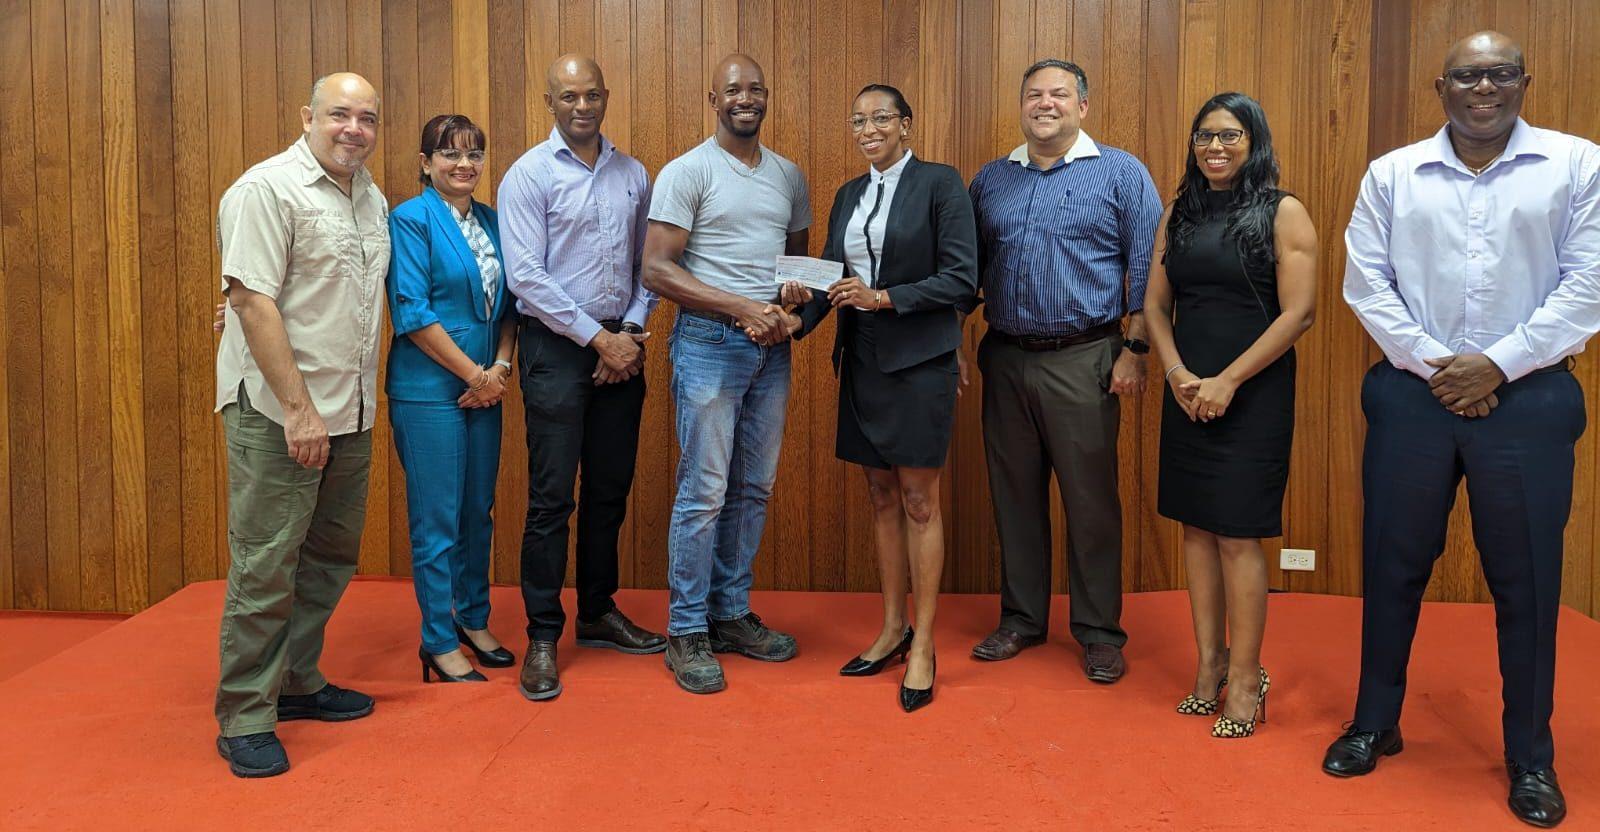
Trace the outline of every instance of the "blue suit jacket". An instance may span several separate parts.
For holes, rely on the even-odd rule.
[[[452,339],[476,364],[489,365],[494,359],[500,323],[511,305],[503,277],[496,287],[492,310],[487,312],[480,269],[450,208],[430,185],[419,195],[394,208],[389,218],[392,253],[386,287],[394,334],[387,366],[386,392],[390,398],[415,401],[455,401],[466,389],[466,384],[423,352],[405,335],[438,322]],[[495,210],[474,201],[472,209],[500,256],[502,252]]]

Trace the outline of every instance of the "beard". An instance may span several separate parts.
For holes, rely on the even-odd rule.
[[[765,115],[765,110],[754,110],[757,118],[752,122],[746,123],[735,120],[731,111],[725,114],[722,120],[723,123],[733,135],[743,138],[757,136],[764,121]]]

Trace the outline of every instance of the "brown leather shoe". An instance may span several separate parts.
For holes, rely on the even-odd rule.
[[[556,643],[551,641],[532,641],[529,645],[520,674],[518,690],[528,699],[536,701],[551,699],[559,695],[562,691],[557,666]]]
[[[1103,643],[1086,645],[1084,656],[1084,667],[1087,678],[1092,681],[1107,684],[1114,683],[1122,677],[1127,667],[1120,648],[1114,645]]]
[[[607,648],[630,654],[651,654],[666,650],[667,640],[663,635],[649,631],[637,626],[618,609],[614,607],[594,622],[576,621],[576,642],[579,646]]]
[[[974,658],[985,661],[1001,661],[1013,658],[1024,649],[1045,643],[1046,639],[1044,635],[1025,636],[1001,626],[973,648],[971,654]]]

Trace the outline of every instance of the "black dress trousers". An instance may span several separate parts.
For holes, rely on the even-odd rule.
[[[1534,771],[1551,766],[1554,755],[1551,733],[1557,618],[1560,600],[1564,532],[1572,502],[1575,443],[1587,426],[1583,395],[1579,382],[1560,365],[1503,385],[1497,392],[1501,405],[1485,418],[1466,418],[1452,414],[1434,399],[1427,382],[1384,361],[1366,373],[1361,400],[1368,424],[1363,463],[1364,525],[1363,533],[1364,593],[1361,675],[1354,727],[1376,731],[1398,724],[1406,685],[1406,671],[1423,597],[1435,561],[1445,546],[1448,519],[1460,480],[1465,476],[1474,538],[1495,604],[1503,703],[1505,758]]]
[[[529,500],[521,551],[521,583],[531,640],[556,641],[567,621],[559,598],[566,575],[570,515],[577,509],[577,614],[582,621],[595,620],[614,608],[613,596],[618,586],[618,538],[634,476],[640,423],[646,388],[643,373],[624,382],[595,386],[592,376],[599,360],[597,352],[550,330],[535,319],[523,318],[519,346],[528,450]],[[575,504],[574,486],[581,465],[582,480]]]

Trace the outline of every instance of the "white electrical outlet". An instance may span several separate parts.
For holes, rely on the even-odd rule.
[[[1280,568],[1284,570],[1301,571],[1315,571],[1315,551],[1310,549],[1283,548],[1280,552]]]

